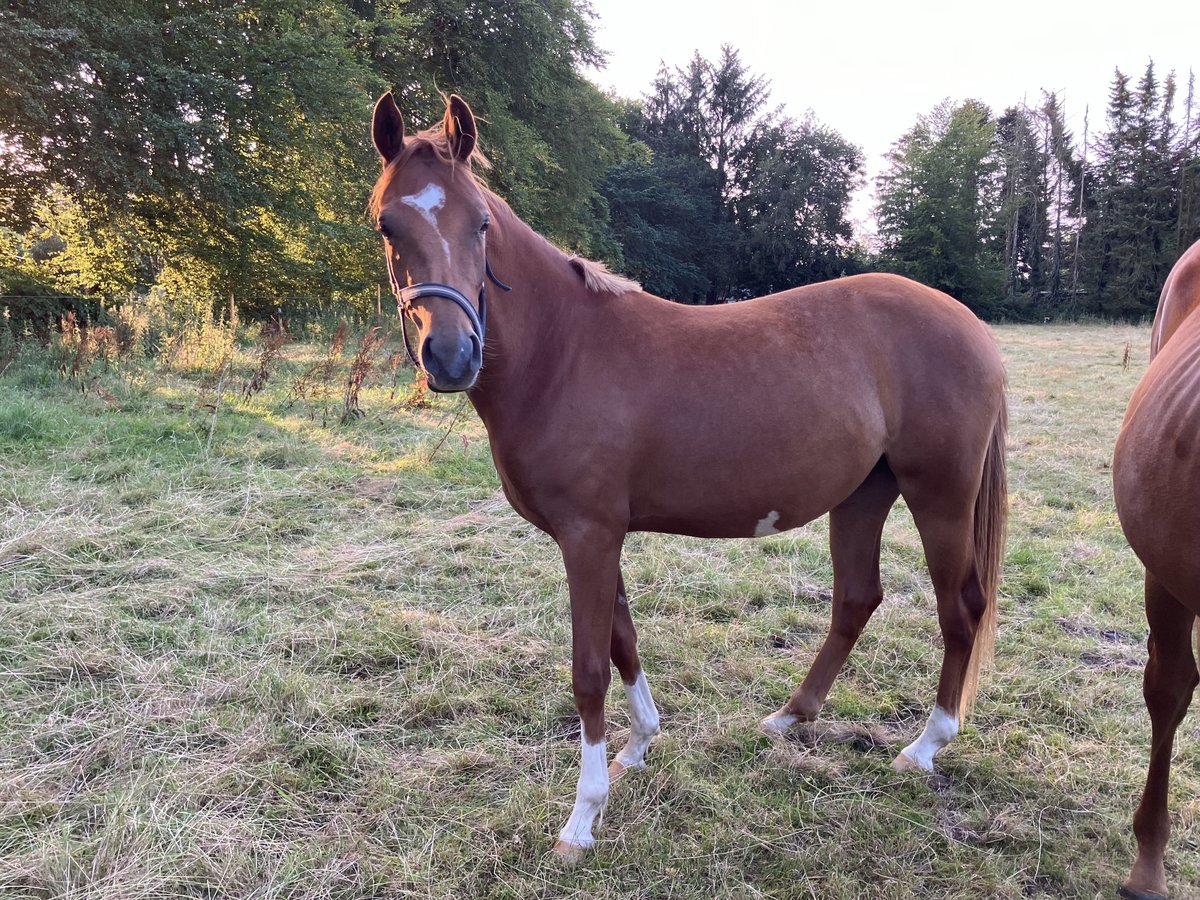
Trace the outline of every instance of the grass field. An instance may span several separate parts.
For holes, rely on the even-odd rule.
[[[825,521],[760,541],[707,542],[645,534],[629,539],[624,564],[647,673],[664,717],[664,734],[650,750],[650,767],[615,783],[594,854],[578,869],[562,870],[547,853],[573,802],[579,726],[570,696],[567,593],[555,545],[512,513],[500,495],[481,426],[460,398],[439,398],[427,409],[392,399],[389,384],[367,384],[360,420],[322,427],[313,402],[287,404],[289,378],[325,351],[315,346],[286,347],[283,368],[249,401],[215,380],[133,364],[101,376],[85,394],[38,359],[20,357],[0,378],[0,896],[102,898],[945,897],[1111,897],[1133,858],[1130,820],[1148,757],[1148,719],[1139,693],[1146,638],[1138,565],[1121,536],[1112,507],[1109,462],[1124,405],[1147,360],[1148,329],[1102,326],[1006,326],[995,329],[1011,376],[1010,526],[996,662],[971,720],[929,777],[890,770],[891,757],[920,731],[933,698],[941,652],[932,594],[911,520],[899,506],[884,536],[885,600],[832,692],[822,723],[783,742],[758,734],[757,721],[784,701],[813,658],[828,622],[831,580]],[[1173,785],[1169,881],[1178,897],[1200,897],[1200,714],[1181,727]],[[618,745],[627,721],[619,690],[610,702],[611,746]]]

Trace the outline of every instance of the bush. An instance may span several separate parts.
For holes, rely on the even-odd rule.
[[[44,344],[48,343],[60,319],[71,313],[81,322],[99,322],[105,315],[101,303],[96,299],[73,294],[66,294],[19,269],[0,266],[0,313],[6,316],[8,329],[14,340],[32,339]]]

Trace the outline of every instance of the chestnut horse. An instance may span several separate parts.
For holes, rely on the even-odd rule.
[[[1120,894],[1131,899],[1165,897],[1167,892],[1163,856],[1170,830],[1167,807],[1168,783],[1174,737],[1200,679],[1192,646],[1192,627],[1200,613],[1200,245],[1196,243],[1180,258],[1168,277],[1160,297],[1151,337],[1151,362],[1131,398],[1116,445],[1113,462],[1114,493],[1120,522],[1130,545],[1145,566],[1145,606],[1150,629],[1149,656],[1144,675],[1144,694],[1152,725],[1151,752],[1144,793],[1133,819],[1138,855]]]
[[[953,738],[973,698],[980,666],[991,655],[1005,515],[1005,374],[990,332],[963,306],[940,292],[892,275],[866,275],[802,288],[743,303],[701,308],[667,302],[595,264],[566,255],[532,230],[473,174],[483,161],[472,112],[459,97],[450,96],[443,122],[429,131],[408,136],[390,92],[376,103],[371,131],[384,166],[371,202],[399,306],[416,327],[416,358],[436,391],[466,391],[486,428],[503,491],[518,513],[554,538],[563,556],[570,594],[573,691],[582,726],[582,760],[574,807],[554,849],[571,861],[594,843],[592,827],[607,798],[611,776],[641,766],[660,719],[642,668],[620,564],[624,537],[635,530],[719,538],[775,535],[829,512],[834,577],[832,627],[810,671],[788,702],[762,724],[773,733],[816,717],[839,670],[882,596],[879,567],[881,532],[890,507],[903,494],[920,532],[936,597],[945,650],[935,704],[923,733],[896,757],[897,766],[932,770],[934,754]],[[632,720],[629,740],[607,766],[605,708],[612,659],[624,683]]]

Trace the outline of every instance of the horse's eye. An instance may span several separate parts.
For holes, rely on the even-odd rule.
[[[391,240],[392,236],[392,232],[384,222],[378,222],[376,229],[384,238]]]
[[[484,220],[480,227],[479,232],[484,235],[487,231],[490,223],[489,220]]]

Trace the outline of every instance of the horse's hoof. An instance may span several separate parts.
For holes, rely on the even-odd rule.
[[[648,766],[644,761],[635,763],[624,763],[615,757],[609,764],[608,770],[610,781],[614,781],[631,772],[637,770],[646,769]]]
[[[892,769],[896,771],[915,771],[927,774],[932,773],[932,768],[926,768],[908,756],[905,752],[901,751],[893,761],[891,765]]]
[[[772,736],[782,735],[786,733],[800,721],[799,717],[793,714],[778,711],[764,718],[759,724],[759,730],[765,734]]]
[[[1126,900],[1167,900],[1167,894],[1152,891],[1141,891],[1130,887],[1125,883],[1118,889],[1118,896]]]
[[[587,851],[586,847],[580,845],[569,843],[559,838],[554,845],[552,851],[561,863],[568,866],[572,866],[576,865],[582,861]]]

